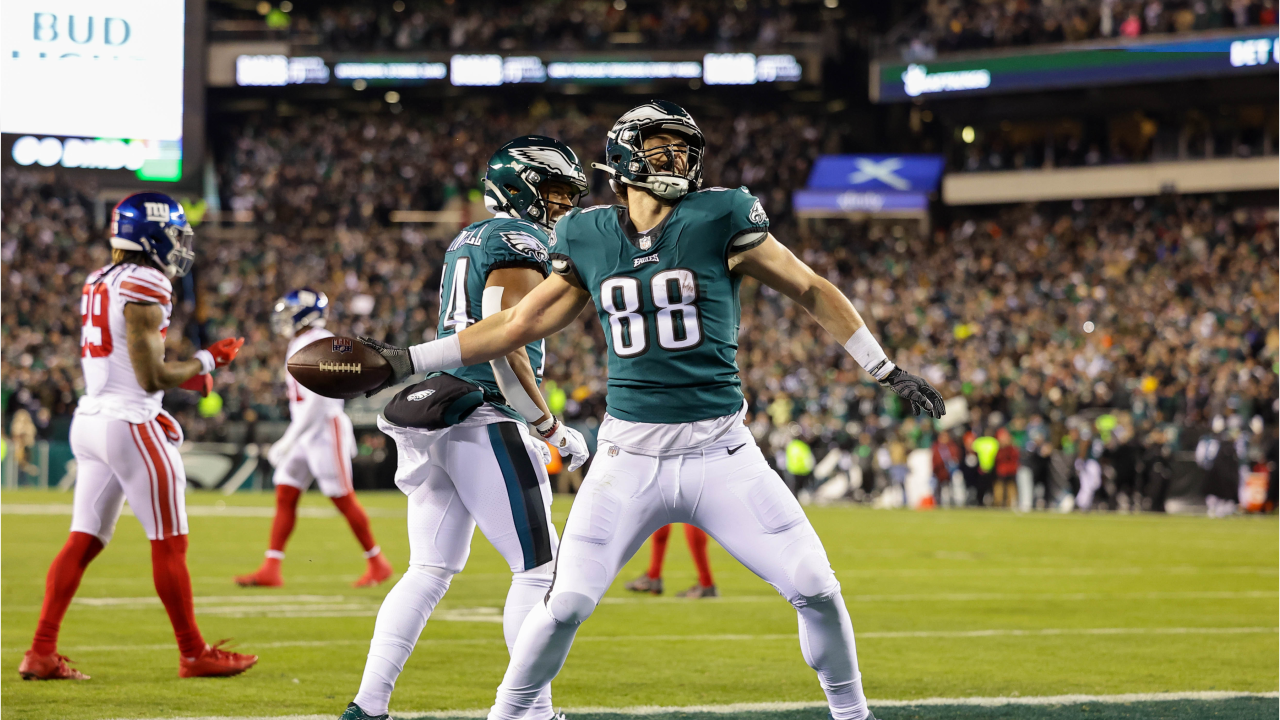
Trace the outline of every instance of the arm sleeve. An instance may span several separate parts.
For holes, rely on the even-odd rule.
[[[528,422],[535,422],[543,414],[515,373],[506,357],[502,356],[489,361],[498,387],[509,404]],[[482,300],[482,313],[485,318],[501,311],[503,288],[499,286],[485,288]]]
[[[769,232],[769,220],[760,200],[748,192],[746,188],[742,187],[735,191],[729,191],[730,201],[726,220],[728,225],[726,255],[730,255],[750,249],[764,242]]]

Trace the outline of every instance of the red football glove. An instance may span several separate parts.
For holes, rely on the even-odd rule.
[[[190,378],[179,386],[183,389],[190,390],[199,393],[202,397],[206,397],[213,391],[213,385],[212,376],[208,374],[199,374]]]
[[[206,349],[213,357],[215,364],[215,368],[224,367],[232,362],[245,342],[244,338],[227,338],[214,343]]]

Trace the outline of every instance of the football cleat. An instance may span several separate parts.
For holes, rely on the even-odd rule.
[[[57,653],[53,653],[46,655],[38,655],[32,650],[27,650],[21,662],[18,670],[23,680],[87,680],[91,677],[67,665],[69,659]]]
[[[675,594],[678,598],[710,598],[719,597],[718,588],[714,585],[704,587],[699,584],[695,584],[687,590]]]
[[[254,655],[237,653],[222,649],[223,645],[229,641],[224,639],[213,645],[206,645],[201,654],[194,658],[180,657],[179,678],[206,677],[222,677],[238,675],[254,665],[258,660],[258,656]]]
[[[355,582],[353,586],[357,588],[374,587],[389,579],[394,574],[393,566],[385,559],[384,554],[380,553],[368,560],[368,567],[364,575]]]
[[[279,560],[268,558],[258,570],[250,574],[237,576],[233,579],[240,587],[280,587],[284,585]]]
[[[655,579],[650,578],[645,574],[626,584],[625,588],[630,591],[637,592],[644,592],[656,595],[660,595],[664,593],[663,581],[660,577]]]
[[[338,720],[389,720],[389,714],[376,715],[370,715],[358,706],[355,702],[351,702],[347,707]]]

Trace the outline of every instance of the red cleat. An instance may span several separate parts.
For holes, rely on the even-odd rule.
[[[67,665],[68,658],[55,652],[47,655],[38,655],[32,650],[27,650],[18,670],[23,680],[89,680],[89,676]]]
[[[280,587],[284,585],[279,560],[267,559],[259,569],[253,573],[234,577],[235,582],[241,587]]]
[[[195,658],[180,657],[179,678],[205,677],[222,677],[238,675],[258,662],[258,656],[231,652],[220,647],[229,641],[224,639],[213,645],[206,645],[204,651]]]
[[[387,561],[382,553],[368,559],[368,568],[363,576],[354,583],[355,588],[373,587],[387,580],[392,576],[394,571],[392,565]]]

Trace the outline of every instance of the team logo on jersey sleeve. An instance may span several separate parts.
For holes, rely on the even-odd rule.
[[[349,338],[344,338],[336,337],[332,339],[331,351],[334,353],[345,354],[353,352],[353,341]]]
[[[426,389],[411,394],[406,397],[407,400],[411,402],[415,402],[423,400],[433,395],[436,391],[433,389]]]
[[[757,198],[749,214],[749,221],[755,225],[762,225],[767,224],[768,220],[767,216],[763,208],[761,201]]]
[[[539,240],[529,233],[518,231],[500,232],[503,241],[515,252],[531,258],[541,263],[548,262],[548,251]]]

